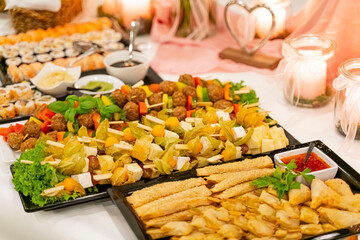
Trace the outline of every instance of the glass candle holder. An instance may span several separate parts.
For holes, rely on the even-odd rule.
[[[275,16],[276,23],[275,25],[275,29],[270,38],[271,39],[279,38],[284,39],[289,33],[289,19],[292,15],[291,0],[255,0],[251,2],[253,5],[260,4],[265,4],[270,7],[273,12]],[[254,11],[256,22],[256,36],[260,38],[264,38],[268,33],[271,27],[272,23],[272,16],[266,9],[260,8]]]
[[[349,140],[360,139],[360,57],[355,59],[347,60],[339,67],[339,76],[334,80],[333,85],[336,91],[335,100],[335,104],[334,119],[335,125],[339,132],[345,136]]]
[[[335,46],[335,42],[327,38],[318,35],[307,34],[286,40],[283,44],[282,51],[284,58],[280,64],[283,69],[284,75],[284,96],[291,104],[302,107],[319,107],[325,105],[331,100],[332,94],[331,86],[327,86],[328,70],[328,66],[327,62],[334,54]]]

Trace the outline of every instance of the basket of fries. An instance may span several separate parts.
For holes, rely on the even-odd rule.
[[[32,29],[45,28],[53,27],[57,25],[62,25],[69,22],[77,15],[82,11],[82,0],[61,0],[61,7],[58,12],[54,12],[43,10],[33,10],[22,8],[17,7],[9,10],[13,27],[15,28],[17,32],[25,32]]]

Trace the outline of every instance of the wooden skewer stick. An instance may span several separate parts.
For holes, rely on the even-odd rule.
[[[109,123],[110,125],[115,124],[121,124],[125,122],[123,121],[109,121]]]
[[[186,121],[184,122],[193,123],[197,121],[202,121],[202,118],[197,118],[188,117],[184,120]]]
[[[256,103],[245,105],[246,108],[256,107],[260,105],[260,103],[258,102]]]
[[[78,141],[81,142],[87,143],[91,143],[91,140],[89,139],[84,139],[80,137],[77,137]]]
[[[133,146],[129,144],[125,145],[127,144],[114,144],[113,146],[120,149],[124,150],[131,151],[133,150]]]
[[[60,186],[55,187],[48,189],[47,189],[42,192],[46,195],[57,192],[63,190],[64,190],[64,186],[62,185]]]
[[[144,85],[144,81],[141,80],[139,81],[132,86],[132,88],[140,87],[140,86]]]
[[[115,129],[109,128],[108,127],[108,132],[111,133],[116,134],[114,135],[124,136],[124,133],[121,131]]]
[[[27,160],[21,160],[20,163],[29,164],[33,164],[33,161]]]
[[[161,125],[165,125],[165,121],[156,117],[150,115],[146,115],[146,119],[155,123],[157,123]]]
[[[148,131],[152,131],[152,128],[148,126],[138,123],[137,127],[138,125],[138,127]]]
[[[145,164],[147,165],[143,165],[144,170],[145,169],[148,169],[156,167],[155,164]]]
[[[83,139],[89,139],[90,141],[93,140],[100,143],[105,143],[105,141],[103,140],[98,139],[94,138],[92,138],[84,136]]]
[[[93,175],[93,179],[97,181],[106,180],[111,178],[112,174],[113,173],[105,173],[107,174]]]
[[[161,103],[150,105],[149,104],[148,108],[153,108],[157,107],[162,106],[165,104],[163,102]]]
[[[26,134],[23,139],[26,139],[28,136],[28,134]]]
[[[61,160],[57,160],[53,161],[41,161],[41,165],[44,165],[45,163],[49,163],[50,165],[55,166],[59,164]],[[33,161],[27,160],[22,160],[19,162],[26,164],[33,164]]]
[[[175,147],[176,150],[189,150],[189,148],[187,144],[176,144]]]
[[[64,144],[57,142],[49,140],[48,141],[47,139],[46,144],[57,147],[62,148],[66,147],[65,146]]]
[[[225,135],[222,134],[211,134],[208,136],[215,137],[220,137]]]
[[[238,90],[234,91],[234,94],[243,94],[248,93],[253,89],[248,86],[245,87],[244,87]]]
[[[213,102],[196,102],[196,106],[202,107],[211,106],[213,105]]]
[[[218,161],[224,157],[220,154],[215,156],[214,156],[210,158],[208,158],[208,162],[213,163],[217,162]]]

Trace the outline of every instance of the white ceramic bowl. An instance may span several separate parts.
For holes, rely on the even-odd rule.
[[[103,94],[107,94],[112,92],[116,89],[120,89],[122,85],[124,85],[123,81],[115,77],[109,75],[103,74],[93,74],[95,75],[90,75],[83,77],[80,78],[74,85],[75,88],[82,88],[86,85],[91,81],[102,82],[109,83],[113,85],[113,87],[111,90],[98,92],[94,92],[81,90],[82,93],[92,95]]]
[[[61,97],[67,95],[67,87],[72,87],[74,84],[79,78],[81,74],[81,68],[80,66],[69,68],[64,68],[51,63],[46,63],[44,67],[41,70],[35,77],[31,79],[31,82],[41,91],[47,94],[51,95],[55,97]],[[50,73],[56,71],[58,71],[61,70],[65,71],[70,75],[73,77],[73,82],[59,82],[52,86],[48,88],[46,88],[38,86],[37,82],[45,76]]]
[[[309,173],[310,174],[323,181],[334,178],[338,170],[338,165],[327,155],[319,149],[316,147],[314,147],[313,152],[315,153],[331,167],[329,168]],[[282,158],[302,154],[307,152],[308,148],[309,147],[303,147],[305,148],[301,148],[284,152],[280,153],[274,155],[275,164],[283,169],[286,167],[279,164],[284,162],[281,161]],[[311,183],[306,181],[302,176],[297,176],[296,181],[300,182],[306,185],[310,186]]]
[[[117,51],[107,55],[104,60],[104,62],[107,72],[111,75],[121,79],[124,83],[132,85],[139,81],[144,79],[148,70],[149,66],[149,61],[145,55],[145,54],[138,52],[133,52],[133,60],[141,62],[141,64],[130,67],[111,67],[111,64],[121,61],[127,61],[129,53],[126,49],[121,51]]]

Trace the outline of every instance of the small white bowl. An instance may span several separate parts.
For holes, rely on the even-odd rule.
[[[338,166],[332,159],[319,149],[316,147],[314,147],[313,152],[315,153],[331,167],[329,168],[309,173],[308,174],[312,175],[319,179],[323,181],[334,178],[338,170]],[[284,152],[280,153],[274,155],[275,164],[284,170],[285,166],[282,166],[283,162],[280,160],[283,158],[297,155],[302,154],[307,152],[308,148],[309,147],[303,147],[305,148],[301,148]],[[306,181],[302,176],[297,176],[295,180],[299,182],[309,186],[311,185],[311,183]]]
[[[64,68],[51,63],[46,63],[44,67],[41,70],[35,77],[31,79],[31,82],[41,91],[47,94],[51,95],[55,97],[61,97],[67,95],[67,87],[72,87],[74,84],[79,78],[81,74],[81,68],[80,66],[69,68]],[[46,88],[38,86],[37,82],[48,74],[55,71],[60,71],[58,70],[62,70],[67,72],[74,79],[73,82],[64,82],[66,81],[56,83],[56,84],[48,88]]]
[[[133,52],[133,60],[141,62],[141,64],[130,67],[112,67],[111,65],[117,62],[121,61],[125,61],[128,59],[129,53],[126,49],[121,51],[117,51],[107,55],[104,60],[104,62],[107,72],[111,75],[121,79],[124,83],[132,85],[139,81],[144,79],[148,70],[149,66],[149,61],[144,53],[137,52]]]
[[[91,81],[102,82],[109,83],[113,85],[113,87],[111,90],[98,92],[94,92],[81,90],[82,93],[92,95],[103,94],[107,94],[112,92],[116,89],[120,89],[122,85],[124,85],[123,81],[115,77],[109,75],[103,74],[93,74],[95,75],[90,75],[83,77],[80,78],[74,85],[75,88],[82,88],[86,85]]]

